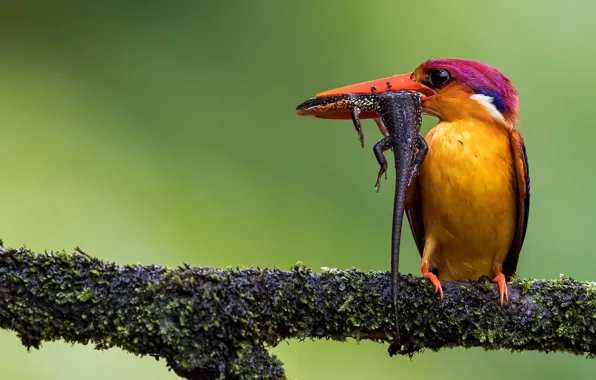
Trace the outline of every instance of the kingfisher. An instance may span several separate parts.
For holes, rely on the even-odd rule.
[[[526,234],[530,205],[530,182],[528,161],[524,141],[517,128],[519,104],[518,93],[508,78],[496,69],[484,63],[472,60],[448,58],[428,60],[409,73],[343,87],[321,93],[316,96],[335,96],[343,94],[368,94],[386,91],[413,91],[421,94],[422,113],[438,118],[438,123],[424,136],[428,149],[425,158],[408,188],[405,203],[405,210],[416,245],[421,257],[420,267],[423,277],[429,280],[442,300],[444,296],[441,281],[465,281],[488,277],[498,286],[499,302],[502,307],[508,299],[507,281],[516,272],[519,256]],[[348,118],[342,115],[325,114],[318,117],[334,119]],[[379,124],[378,115],[362,113],[360,118],[373,118]],[[381,133],[387,133],[380,124]]]

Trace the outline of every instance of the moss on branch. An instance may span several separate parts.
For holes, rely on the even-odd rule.
[[[267,348],[289,338],[311,338],[391,340],[393,322],[389,274],[384,272],[345,271],[324,269],[322,273],[315,273],[298,263],[291,272],[273,269],[224,270],[186,266],[168,269],[156,266],[116,265],[81,253],[34,253],[26,249],[17,250],[0,247],[0,328],[15,331],[25,346],[39,348],[44,341],[62,340],[73,343],[94,344],[102,350],[115,346],[132,353],[163,358],[178,375],[188,379],[285,378],[281,362],[267,352]],[[427,349],[436,350],[448,347],[482,347],[486,349],[561,351],[596,356],[596,284],[575,281],[569,277],[551,281],[517,280],[510,284],[509,301],[503,309],[498,306],[496,290],[488,279],[469,283],[444,283],[445,299],[441,303],[426,280],[403,274],[400,287],[400,313],[402,344],[397,353],[408,355]]]

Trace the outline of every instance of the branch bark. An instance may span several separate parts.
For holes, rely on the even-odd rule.
[[[134,354],[163,358],[178,375],[186,379],[284,378],[282,363],[268,353],[267,348],[289,338],[369,339],[390,342],[393,325],[390,278],[388,273],[323,269],[323,273],[315,273],[298,263],[293,270],[265,269],[225,270],[185,266],[168,269],[156,266],[118,265],[91,257],[81,252],[35,253],[25,249],[8,249],[0,246],[0,328],[15,331],[25,346],[39,348],[44,341],[62,340],[73,343],[94,344],[99,350],[116,346]],[[482,347],[486,349],[559,351],[596,356],[596,285],[563,277],[554,281],[515,280],[510,284],[509,301],[504,308],[499,308],[496,290],[488,279],[466,283],[444,283],[445,299],[441,303],[426,280],[403,274],[399,293],[402,342],[395,353],[409,355],[428,349],[435,350],[448,347]]]

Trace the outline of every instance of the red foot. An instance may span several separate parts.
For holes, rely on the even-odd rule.
[[[508,300],[508,293],[505,276],[504,275],[501,271],[501,267],[500,265],[494,269],[495,277],[491,280],[498,285],[499,294],[500,298],[500,304],[502,308],[504,305],[504,300]]]
[[[439,280],[436,275],[431,272],[430,271],[429,264],[427,260],[426,260],[422,262],[421,269],[423,277],[431,282],[435,290],[435,295],[438,291],[440,294],[440,299],[443,300],[444,296],[443,290]]]

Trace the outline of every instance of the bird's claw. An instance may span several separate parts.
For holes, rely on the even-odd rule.
[[[505,299],[508,303],[508,291],[506,282],[505,275],[499,271],[496,275],[492,280],[492,282],[496,283],[498,285],[499,297],[500,306],[504,308],[504,303]]]
[[[433,286],[435,290],[435,294],[438,292],[440,295],[440,299],[443,300],[444,298],[444,294],[440,282],[435,274],[431,272],[430,272],[423,274],[424,278],[429,280]]]
[[[421,270],[424,278],[430,281],[433,286],[435,290],[435,294],[440,292],[440,299],[442,300],[444,299],[444,295],[441,284],[438,278],[435,274],[430,271],[430,266],[428,261],[424,260],[421,266]]]

